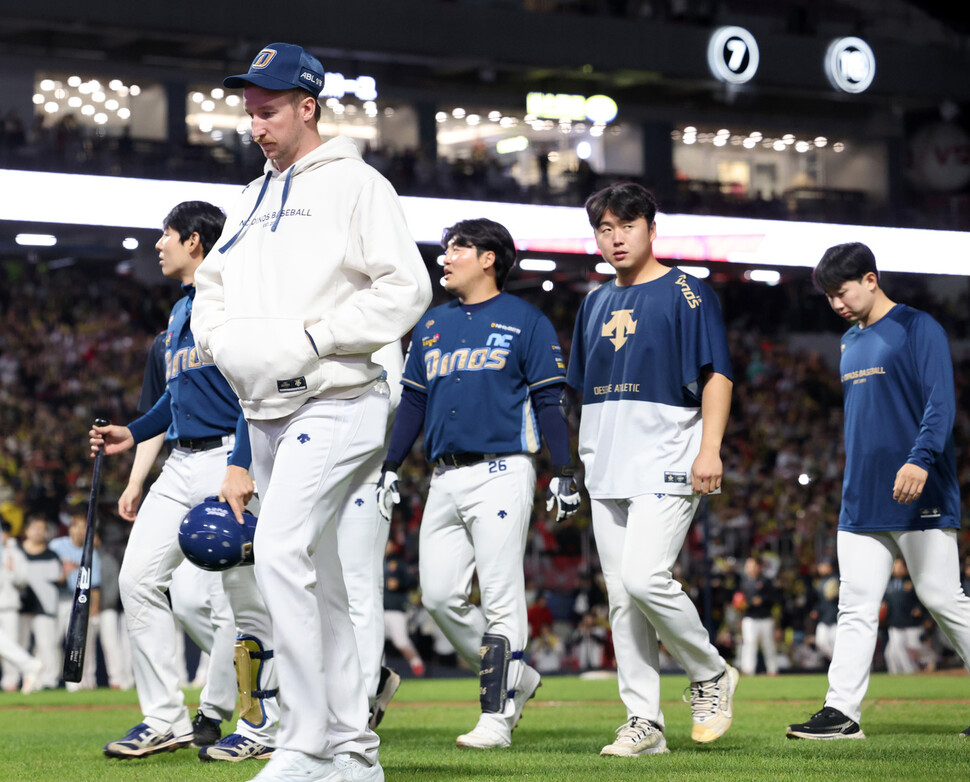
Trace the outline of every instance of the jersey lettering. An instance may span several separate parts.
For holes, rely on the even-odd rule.
[[[438,349],[429,350],[424,356],[426,373],[426,378],[430,381],[436,377],[444,377],[457,370],[475,371],[488,370],[502,370],[506,365],[510,350],[505,348],[480,348],[473,350],[466,347],[458,350],[444,354]]]
[[[686,274],[682,274],[676,279],[676,284],[680,286],[682,292],[691,309],[698,307],[701,303],[701,298],[694,293],[690,288],[688,283]]]
[[[504,348],[507,348],[511,346],[513,336],[510,334],[505,334],[493,333],[488,336],[486,344],[490,346],[496,346]]]
[[[174,378],[187,369],[195,369],[203,366],[206,364],[199,358],[196,346],[181,348],[173,354],[171,351],[166,351],[165,355],[166,373],[166,382]]]

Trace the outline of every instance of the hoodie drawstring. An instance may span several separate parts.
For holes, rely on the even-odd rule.
[[[282,216],[285,204],[288,196],[291,180],[295,166],[290,166],[288,170],[284,183],[280,206],[276,217],[271,228],[271,232],[275,232],[275,231]]]
[[[272,175],[272,171],[267,171],[260,191],[255,204],[248,217],[243,222],[239,229],[225,244],[218,248],[218,251],[223,254],[232,246],[243,231],[252,217],[262,200],[268,187]],[[289,178],[288,173],[287,186],[284,192],[284,202],[286,197],[286,190],[288,190]],[[273,231],[277,225],[274,221]],[[277,216],[277,223],[280,217]]]

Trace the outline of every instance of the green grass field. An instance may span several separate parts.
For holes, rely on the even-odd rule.
[[[473,727],[477,714],[475,679],[405,680],[379,729],[382,739],[381,758],[388,781],[462,782],[530,780],[605,782],[616,780],[794,780],[855,781],[970,780],[970,741],[957,735],[970,724],[970,683],[965,673],[903,677],[874,675],[861,722],[868,738],[862,741],[817,742],[785,740],[784,725],[802,720],[819,708],[826,686],[823,675],[742,678],[736,699],[734,726],[724,738],[707,746],[695,745],[690,739],[690,708],[679,699],[687,679],[676,675],[665,676],[661,685],[670,754],[629,759],[601,757],[597,754],[626,716],[618,699],[615,679],[583,680],[573,677],[547,677],[535,700],[527,706],[510,749],[481,752],[456,749],[455,736]],[[0,694],[0,779],[4,782],[143,782],[243,781],[255,776],[263,761],[236,764],[200,763],[192,749],[136,761],[107,760],[100,750],[105,741],[119,737],[141,718],[134,693],[107,691],[68,693],[62,690],[28,695]],[[198,691],[188,691],[189,703],[197,703]]]

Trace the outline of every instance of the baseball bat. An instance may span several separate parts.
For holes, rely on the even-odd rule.
[[[83,670],[90,611],[91,587],[91,575],[94,551],[94,538],[98,517],[97,512],[100,490],[102,461],[104,453],[104,445],[102,445],[95,456],[84,538],[71,615],[65,642],[65,650],[63,670],[63,678],[65,682],[80,682]],[[99,418],[94,421],[95,425],[101,427],[109,425],[109,421]]]

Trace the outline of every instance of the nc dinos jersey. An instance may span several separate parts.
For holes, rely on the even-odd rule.
[[[424,429],[426,458],[431,461],[446,453],[534,453],[540,449],[540,433],[529,393],[546,386],[565,382],[565,369],[557,336],[551,322],[534,306],[504,292],[482,303],[464,306],[457,299],[430,310],[415,326],[405,365],[402,383],[427,395]]]
[[[585,467],[585,482],[591,498],[627,498],[646,493],[691,494],[690,470],[699,450],[702,434],[700,381],[703,368],[732,378],[727,341],[720,306],[712,289],[701,281],[674,268],[659,279],[623,288],[611,281],[587,295],[580,308],[575,326],[567,383],[584,394],[579,439],[579,453]]]

